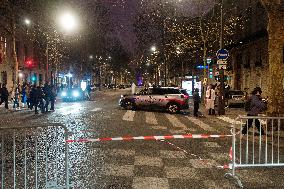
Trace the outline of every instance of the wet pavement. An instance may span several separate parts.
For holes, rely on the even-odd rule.
[[[218,168],[230,162],[229,153],[231,145],[231,137],[223,138],[181,139],[158,140],[131,140],[105,141],[85,143],[72,143],[68,144],[69,152],[70,181],[74,188],[86,189],[103,188],[151,188],[155,189],[164,188],[236,188],[233,181],[223,177],[229,170]],[[140,110],[134,111],[127,111],[118,107],[118,100],[121,94],[130,92],[126,90],[111,90],[95,93],[92,101],[66,102],[56,101],[56,111],[44,114],[34,115],[33,111],[26,109],[19,111],[6,110],[0,107],[0,127],[47,126],[47,128],[37,130],[35,138],[34,130],[26,129],[26,134],[31,135],[27,142],[38,140],[38,149],[38,175],[39,183],[44,183],[48,177],[48,183],[57,179],[58,185],[64,185],[65,174],[64,169],[64,131],[60,127],[55,133],[56,127],[67,126],[69,139],[87,139],[139,136],[156,136],[190,134],[230,134],[230,126],[234,117],[245,112],[237,109],[228,111],[228,116],[207,116],[200,118],[195,118],[188,112],[175,115],[157,111],[152,112]],[[237,169],[237,173],[246,188],[284,188],[284,168],[249,168]],[[27,167],[27,175],[29,183],[29,188],[34,188],[32,179],[35,178],[35,163],[33,158]],[[21,151],[16,153],[23,153],[24,129],[15,129],[15,136],[18,140],[16,145]],[[17,176],[22,179],[17,179],[19,188],[23,188],[24,179],[23,174],[24,168],[16,163]],[[8,150],[7,145],[12,143],[13,133],[8,135],[5,130],[5,150]],[[7,162],[5,167],[10,175],[13,167],[13,162]],[[13,180],[10,179],[5,188],[12,188]],[[48,157],[48,171],[45,171],[46,157]],[[281,158],[283,157],[284,148],[280,148]],[[32,147],[28,152],[34,152],[36,148]],[[45,184],[39,184],[38,188],[42,188]],[[10,148],[9,157],[13,156]],[[18,156],[23,159],[22,155]],[[4,131],[0,131],[2,135]]]

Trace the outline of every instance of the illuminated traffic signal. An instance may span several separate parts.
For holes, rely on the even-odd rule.
[[[213,69],[211,67],[209,70],[209,78],[212,79],[213,77]]]
[[[211,58],[207,58],[207,60],[206,58],[207,64],[211,64],[212,63],[212,59]]]
[[[26,59],[25,61],[25,65],[28,69],[29,68],[33,67],[33,60],[31,59]]]
[[[35,77],[37,76],[32,76],[31,79],[34,83],[35,82],[37,78]]]

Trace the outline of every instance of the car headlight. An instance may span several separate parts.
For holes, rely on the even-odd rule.
[[[64,90],[61,94],[62,97],[66,97],[67,95],[67,94]]]
[[[80,95],[78,91],[73,91],[72,93],[73,97],[79,97]]]

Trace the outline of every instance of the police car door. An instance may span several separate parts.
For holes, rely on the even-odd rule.
[[[152,91],[148,89],[143,89],[136,97],[136,98],[135,102],[137,106],[149,106],[151,104],[151,100],[149,96],[150,95]]]
[[[166,90],[162,88],[153,88],[152,99],[152,105],[156,107],[160,107],[164,106],[166,98],[165,95]]]

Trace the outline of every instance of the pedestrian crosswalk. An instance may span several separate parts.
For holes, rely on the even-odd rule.
[[[186,125],[180,122],[178,118],[171,114],[165,114],[165,115],[168,120],[173,126],[173,127],[183,129],[187,129]]]
[[[161,130],[169,129],[170,132],[175,133],[187,133],[192,131],[205,132],[220,132],[229,131],[228,127],[229,129],[233,119],[225,116],[220,117],[200,118],[196,118],[189,115],[174,114],[162,113],[158,112],[154,112],[136,111],[128,110],[123,113],[122,120],[129,122],[135,122],[133,123],[139,122],[139,124],[146,125],[153,129],[163,129]],[[142,123],[143,119],[145,123]]]
[[[124,115],[122,119],[125,121],[133,121],[134,119],[135,111],[129,110],[127,110],[127,111]]]
[[[145,112],[146,119],[146,123],[149,124],[154,125],[158,125],[158,123],[154,113],[152,112]]]
[[[204,130],[211,131],[216,131],[216,129],[203,122],[196,118],[187,116],[187,119],[197,125]]]

